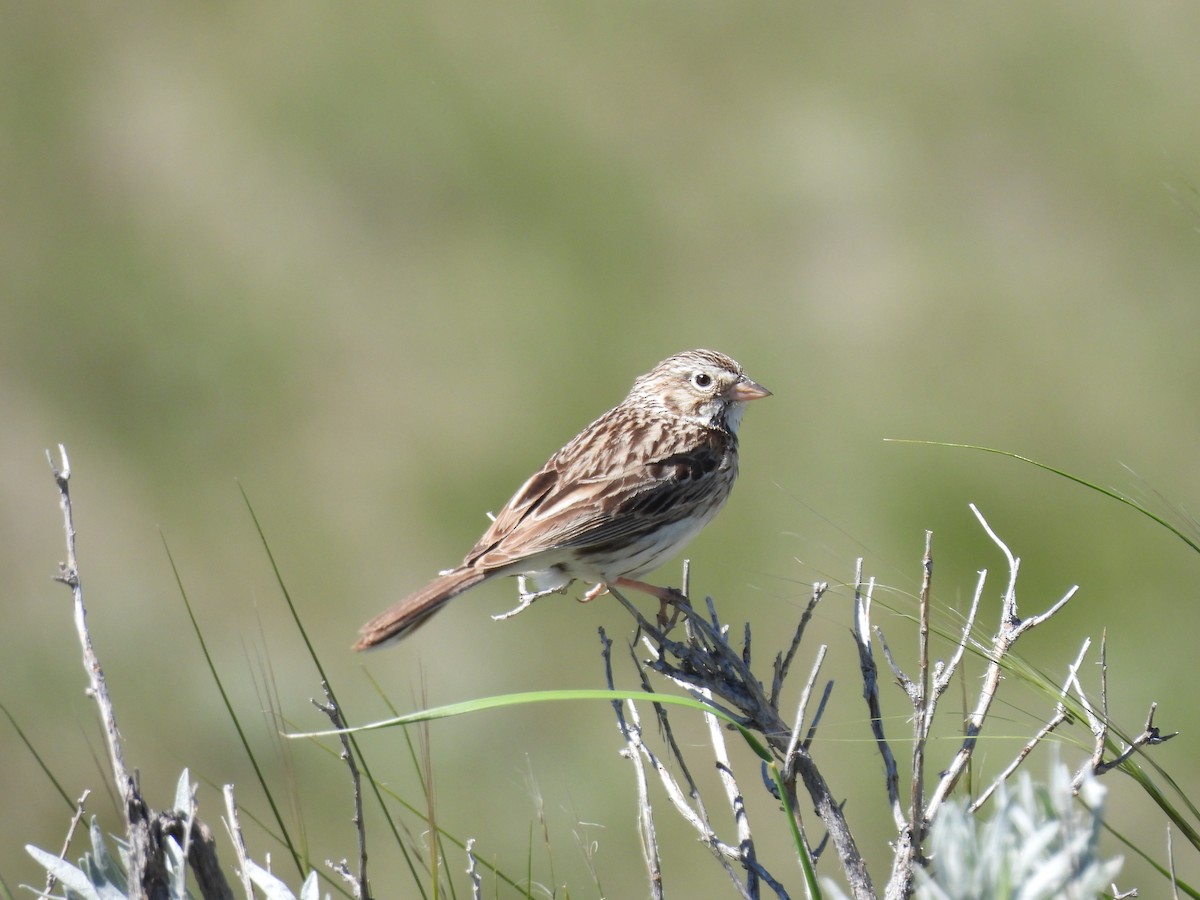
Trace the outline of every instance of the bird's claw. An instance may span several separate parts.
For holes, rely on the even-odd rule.
[[[596,584],[586,592],[583,596],[579,598],[578,602],[583,603],[588,603],[608,592],[608,584],[601,582]]]
[[[688,597],[681,591],[675,588],[665,588],[670,596],[660,596],[660,607],[657,618],[658,624],[664,634],[672,630],[678,620],[681,610],[681,606],[689,602]],[[668,618],[667,611],[670,606],[672,612]]]

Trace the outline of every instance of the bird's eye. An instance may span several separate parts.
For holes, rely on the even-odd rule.
[[[695,386],[702,389],[709,387],[712,382],[712,377],[708,374],[704,372],[697,372],[692,377],[692,381]]]

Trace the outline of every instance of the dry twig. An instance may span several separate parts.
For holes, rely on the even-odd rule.
[[[86,619],[86,610],[76,550],[76,538],[69,486],[72,468],[64,445],[58,446],[61,465],[56,465],[50,450],[46,453],[59,491],[66,538],[66,561],[62,563],[56,579],[70,588],[74,601],[74,619],[83,654],[84,667],[89,679],[89,694],[96,702],[109,754],[114,783],[118,791],[129,844],[129,887],[131,900],[158,895],[169,887],[168,875],[162,859],[156,854],[150,832],[151,812],[142,799],[136,781],[126,768],[114,709],[103,672],[93,646]]]
[[[341,758],[346,762],[352,781],[354,811],[352,821],[356,831],[358,851],[358,864],[357,873],[350,872],[346,859],[337,864],[327,859],[325,864],[340,877],[350,888],[356,900],[370,900],[371,896],[367,873],[367,856],[365,826],[362,802],[361,777],[349,736],[345,731],[346,725],[340,709],[327,681],[322,680],[321,684],[326,700],[325,704],[312,699],[312,704],[328,717],[334,729],[338,731],[342,747]]]
[[[676,604],[685,624],[685,638],[681,641],[668,637],[669,629],[649,620],[618,591],[610,591],[633,616],[652,654],[647,667],[670,679],[703,702],[759,734],[781,765],[793,815],[803,834],[800,806],[794,799],[798,779],[802,783],[828,832],[854,897],[863,899],[875,897],[870,878],[839,804],[811,757],[809,742],[791,740],[797,729],[785,722],[778,709],[778,688],[795,652],[776,658],[775,679],[770,696],[750,669],[750,634],[746,631],[740,652],[730,644],[727,627],[722,625],[710,599],[705,617],[684,601]],[[808,613],[824,591],[824,586],[816,586]],[[745,867],[754,861],[742,856],[737,860]],[[747,871],[761,872],[760,866]]]
[[[66,559],[55,579],[70,587],[74,602],[74,619],[89,683],[88,694],[96,701],[125,825],[128,848],[128,888],[130,900],[170,896],[170,877],[165,857],[167,837],[174,838],[183,850],[187,861],[195,874],[203,897],[218,900],[232,900],[232,894],[218,864],[211,832],[196,818],[194,801],[189,802],[187,809],[155,814],[143,800],[136,779],[126,767],[114,708],[103,672],[90,635],[76,548],[76,537],[70,493],[71,466],[65,447],[61,443],[58,448],[61,463],[57,465],[49,450],[47,456],[59,492],[66,542]]]

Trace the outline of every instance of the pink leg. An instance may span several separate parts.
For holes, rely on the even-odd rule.
[[[659,587],[651,584],[622,577],[617,579],[615,584],[620,587],[638,591],[657,598],[664,603],[668,603],[680,597],[681,593],[677,589],[666,587]]]
[[[660,587],[639,581],[621,577],[615,581],[617,586],[641,592],[657,598],[660,602],[660,609],[658,615],[659,626],[669,630],[678,614],[678,609],[675,610],[675,616],[667,617],[667,609],[681,599],[687,600],[680,590],[668,587]]]

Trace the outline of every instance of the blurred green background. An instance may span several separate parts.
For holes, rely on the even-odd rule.
[[[292,788],[315,861],[354,855],[345,771],[321,749],[303,743],[276,750],[262,682],[273,678],[289,726],[316,729],[318,682],[284,609],[237,485],[248,492],[292,593],[353,721],[385,714],[367,671],[403,710],[510,691],[602,685],[597,627],[626,640],[629,623],[615,603],[549,599],[508,623],[488,619],[514,603],[514,585],[493,583],[460,599],[402,647],[360,658],[347,651],[361,622],[460,557],[523,477],[665,355],[698,345],[729,352],[776,395],[750,410],[743,429],[742,480],[727,510],[692,547],[694,590],[717,597],[728,622],[751,621],[763,674],[817,578],[844,583],[861,555],[888,605],[911,612],[925,528],[935,530],[937,602],[961,606],[988,567],[986,632],[993,630],[1005,564],[966,509],[974,500],[1023,562],[1022,611],[1037,613],[1077,582],[1082,590],[1065,615],[1029,637],[1024,654],[1058,679],[1084,637],[1108,629],[1111,713],[1133,732],[1157,699],[1161,725],[1186,735],[1153,753],[1194,796],[1200,787],[1194,742],[1196,554],[1124,508],[1034,469],[980,453],[883,443],[885,437],[969,441],[1023,452],[1167,508],[1200,498],[1197,440],[1200,128],[1200,8],[1183,4],[929,4],[916,7],[649,3],[267,4],[5,4],[0,41],[0,290],[0,582],[3,592],[0,699],[73,796],[93,787],[90,809],[114,820],[64,587],[50,581],[64,550],[55,490],[41,451],[61,440],[71,452],[81,561],[94,636],[114,694],[130,760],[152,805],[168,805],[178,771],[237,787],[244,807],[266,810],[205,672],[161,543],[165,534],[222,671],[278,786]],[[431,727],[440,823],[520,876],[541,797],[553,854],[535,837],[534,876],[575,896],[643,896],[632,779],[607,706],[555,704],[440,722]],[[888,822],[850,644],[848,590],[827,597],[798,667],[826,640],[836,693],[817,751],[883,884]],[[23,844],[59,848],[70,812],[6,721],[0,724],[0,875],[9,886],[42,881]],[[667,885],[682,897],[724,893],[718,866],[661,805]],[[768,866],[799,890],[784,827],[740,754]],[[1159,816],[1114,776],[1116,823],[1157,852],[1166,842]],[[398,732],[365,739],[378,775],[420,804]],[[399,862],[374,817],[372,864],[379,896],[401,896]],[[1029,733],[1018,703],[1001,710],[994,734]],[[900,653],[911,648],[908,622],[876,612]],[[892,689],[890,734],[907,735],[903,697]],[[984,743],[981,765],[1007,762],[1011,743]],[[200,814],[216,825],[220,793],[205,783]],[[1120,886],[1162,887],[1130,862]],[[279,849],[247,822],[252,853]]]

